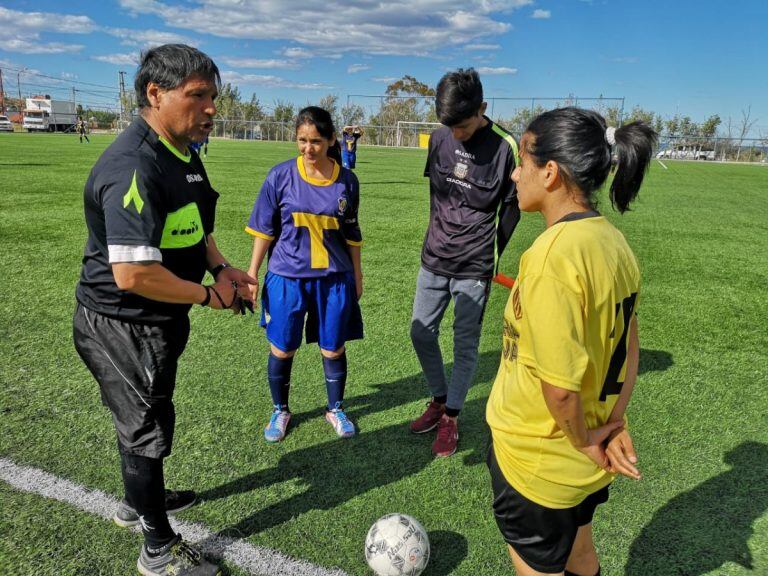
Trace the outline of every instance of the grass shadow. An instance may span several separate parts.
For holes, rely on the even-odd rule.
[[[665,371],[673,365],[672,355],[668,352],[660,350],[645,349],[641,348],[639,358],[639,374],[655,371]]]
[[[461,563],[466,557],[468,553],[468,546],[467,539],[462,535],[458,533],[450,531],[433,531],[428,533],[430,544],[430,561],[421,576],[443,576],[452,573]]]
[[[692,489],[673,498],[657,512],[632,544],[625,570],[625,576],[665,576],[670,575],[701,576],[719,568],[727,562],[733,562],[749,570],[754,569],[748,542],[753,533],[752,524],[763,515],[768,506],[768,445],[750,441],[741,444],[726,453],[724,460],[732,469],[706,481]]]
[[[433,434],[415,435],[410,433],[407,420],[401,420],[383,428],[362,432],[350,439],[332,439],[323,443],[295,450],[281,457],[275,467],[250,474],[198,494],[201,500],[208,501],[219,499],[294,479],[298,479],[306,488],[303,492],[284,498],[253,513],[219,532],[224,537],[244,537],[279,525],[312,510],[330,510],[366,492],[418,473],[428,466],[434,459],[430,449]],[[353,419],[426,397],[426,388],[416,375],[382,385],[374,393],[352,399],[348,411]],[[486,400],[483,396],[467,402],[462,412],[461,439],[457,456],[462,453],[464,466],[482,463],[488,443],[484,415]],[[477,381],[487,381],[495,372],[500,353],[481,354],[478,365]]]

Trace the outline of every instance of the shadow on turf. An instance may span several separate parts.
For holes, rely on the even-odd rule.
[[[254,473],[198,494],[202,501],[210,501],[299,478],[307,487],[302,493],[290,496],[259,510],[220,532],[223,536],[244,537],[279,525],[312,510],[332,510],[347,501],[372,490],[420,472],[435,461],[430,449],[434,434],[415,435],[410,433],[407,421],[399,421],[380,429],[362,432],[350,439],[343,440],[336,438],[283,455],[275,467]],[[376,392],[350,399],[348,412],[354,420],[359,420],[362,416],[425,398],[426,390],[422,377],[418,375],[381,385]],[[488,433],[484,417],[486,401],[484,397],[467,402],[462,410],[461,437],[458,454],[463,454],[465,466],[483,463],[488,445]],[[495,375],[501,352],[484,353],[479,358],[476,382],[487,382]],[[299,421],[318,415],[314,412],[297,415]],[[360,541],[364,539],[368,526],[360,527]]]
[[[732,469],[702,483],[691,490],[675,497],[655,513],[653,518],[643,529],[631,546],[625,576],[665,576],[671,574],[698,576],[712,572],[728,562],[736,563],[749,570],[754,569],[748,543],[753,533],[752,524],[768,510],[768,445],[756,442],[745,442],[728,452],[724,460]]]
[[[639,374],[655,371],[665,371],[673,365],[672,355],[668,352],[661,350],[642,349],[641,347],[639,359]]]
[[[461,563],[467,555],[468,549],[468,544],[466,538],[460,534],[452,531],[430,531],[428,533],[430,544],[430,560],[422,576],[443,576],[452,573]]]

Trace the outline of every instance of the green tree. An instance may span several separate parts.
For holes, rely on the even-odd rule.
[[[287,123],[294,123],[296,114],[294,106],[292,103],[288,103],[278,99],[275,103],[273,113],[273,117],[276,122]]]
[[[371,119],[372,124],[387,126],[395,126],[398,121],[423,122],[428,121],[430,117],[434,118],[434,101],[435,91],[427,85],[419,81],[414,76],[406,75],[387,86],[379,111]]]
[[[708,138],[712,138],[715,136],[718,127],[721,123],[721,118],[716,114],[711,116],[701,124],[700,131],[701,135]]]
[[[359,125],[365,123],[365,112],[362,106],[352,103],[348,103],[342,107],[340,112],[341,122],[341,127],[348,125]]]
[[[242,105],[245,119],[249,121],[258,121],[265,118],[265,114],[260,102],[255,93],[253,94],[250,101]]]
[[[650,126],[654,126],[654,119],[655,115],[653,111],[646,110],[638,106],[635,106],[628,115],[624,118],[623,123],[627,123],[637,121],[642,121]]]
[[[339,130],[343,127],[342,123],[342,119],[338,111],[338,96],[334,94],[328,94],[320,99],[318,106],[329,112],[332,118],[335,127]]]

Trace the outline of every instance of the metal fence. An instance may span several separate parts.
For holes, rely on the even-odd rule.
[[[746,138],[742,139],[722,137],[682,136],[671,136],[667,135],[660,138],[657,158],[663,158],[689,160],[714,161],[750,162],[766,163],[768,156],[768,139]]]
[[[660,138],[657,157],[673,159],[720,161],[755,162],[765,163],[768,156],[768,140],[753,138],[737,138],[667,135]],[[293,122],[255,121],[224,119],[216,119],[211,137],[232,139],[293,142],[295,138],[295,127]],[[410,123],[400,122],[390,126],[372,125],[361,124],[364,134],[361,144],[395,147],[416,147],[420,145],[420,134],[430,134],[439,124],[419,122]],[[501,121],[502,125],[514,134],[519,135],[524,128]]]

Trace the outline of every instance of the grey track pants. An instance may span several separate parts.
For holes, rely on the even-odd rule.
[[[458,410],[462,408],[477,366],[478,348],[484,309],[488,294],[488,279],[456,279],[435,274],[422,267],[419,271],[411,325],[411,338],[432,396],[447,396],[446,407]],[[449,385],[446,379],[441,349],[438,341],[440,324],[451,299],[454,303],[454,362]]]

